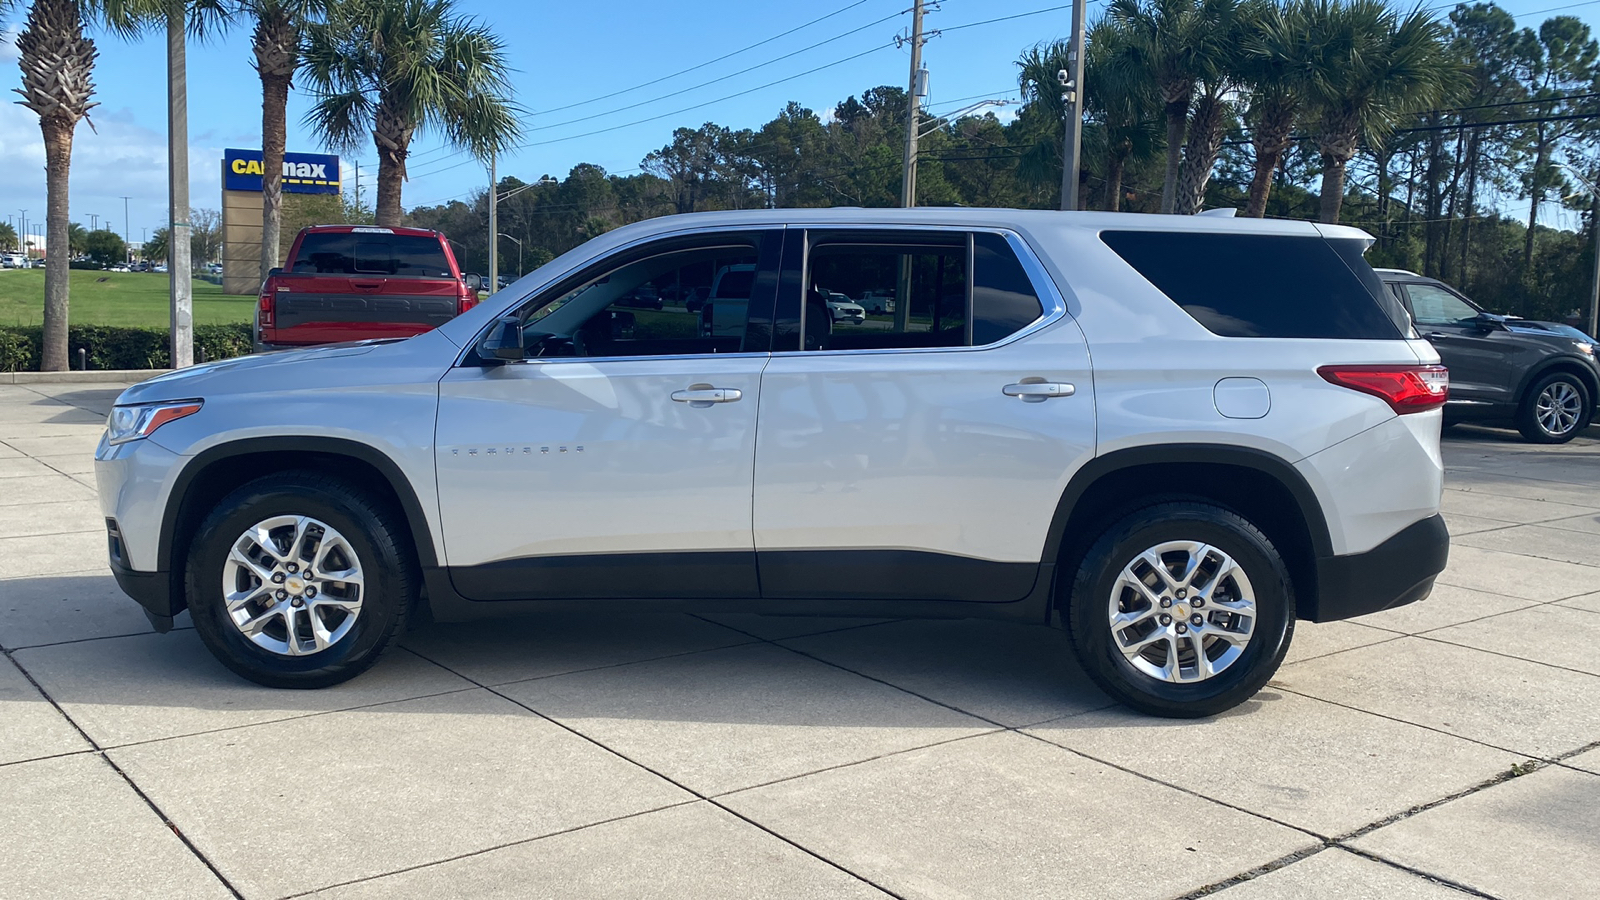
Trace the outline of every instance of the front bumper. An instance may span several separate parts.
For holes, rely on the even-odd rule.
[[[1317,622],[1341,620],[1385,610],[1423,599],[1430,593],[1436,576],[1443,571],[1448,561],[1449,534],[1442,516],[1437,514],[1412,524],[1366,552],[1317,559],[1318,590],[1312,610],[1301,606],[1302,617]]]
[[[109,566],[121,590],[138,603],[157,632],[166,633],[172,629],[175,617],[184,607],[181,601],[173,595],[170,573],[164,571],[142,572],[130,567],[125,556],[125,547],[119,526],[114,519],[107,519],[108,555]]]

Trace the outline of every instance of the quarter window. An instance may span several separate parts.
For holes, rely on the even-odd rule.
[[[1251,337],[1379,340],[1400,338],[1403,333],[1380,303],[1381,286],[1359,254],[1352,260],[1321,237],[1191,232],[1107,231],[1101,239],[1135,270],[1210,332],[1224,337]]]

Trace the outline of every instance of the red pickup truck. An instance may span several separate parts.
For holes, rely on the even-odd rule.
[[[273,270],[261,288],[254,330],[255,350],[262,351],[377,338],[403,338],[427,331],[476,306],[481,279],[475,274],[462,275],[446,236],[433,230],[342,225],[304,227],[297,236],[283,268]]]

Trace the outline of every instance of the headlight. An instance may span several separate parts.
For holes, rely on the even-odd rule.
[[[1595,352],[1594,345],[1589,342],[1575,342],[1576,349],[1581,353],[1593,358],[1595,357]]]
[[[202,400],[185,400],[179,401],[114,407],[107,424],[107,440],[111,446],[145,438],[164,424],[197,412],[202,408]]]

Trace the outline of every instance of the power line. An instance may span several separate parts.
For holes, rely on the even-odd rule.
[[[584,100],[530,114],[530,117],[549,114],[604,100],[657,84],[715,64],[785,37],[862,5],[869,0],[858,0],[853,3],[822,16],[778,34],[711,60],[694,65],[674,73],[626,88]],[[903,11],[895,15],[904,15]]]
[[[1072,9],[1071,3],[1005,16],[936,29],[936,33],[941,34],[964,29],[1048,13],[1058,11]],[[1600,0],[1593,0],[1593,2],[1600,2]]]
[[[734,78],[810,51],[904,15],[903,11],[879,19],[838,35],[732,73],[646,100],[610,110],[535,128],[535,131],[554,129],[614,114],[654,103]]]

